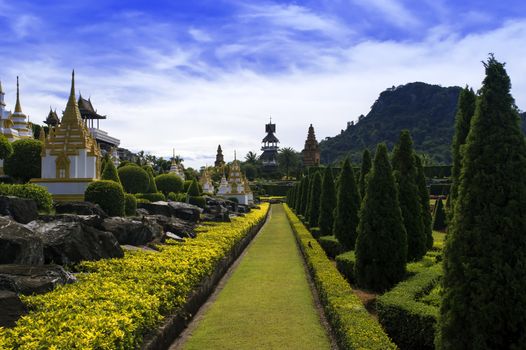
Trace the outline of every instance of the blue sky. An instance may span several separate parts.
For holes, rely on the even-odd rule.
[[[143,149],[158,155],[168,156],[174,146],[187,165],[197,166],[212,162],[217,144],[221,143],[228,159],[236,148],[240,154],[258,150],[268,116],[272,115],[278,126],[278,135],[282,144],[301,151],[309,123],[314,123],[319,139],[337,134],[350,121],[367,112],[379,93],[388,87],[414,81],[422,81],[447,86],[468,84],[478,88],[483,77],[482,61],[490,51],[507,63],[517,104],[526,110],[526,5],[521,1],[490,1],[386,0],[238,1],[234,0],[172,1],[0,1],[0,74],[9,108],[13,108],[15,77],[20,74],[23,110],[35,121],[42,121],[51,106],[60,110],[65,106],[71,68],[76,68],[77,89],[86,97],[91,96],[96,108],[110,118],[102,126],[122,141],[122,146],[135,150]]]

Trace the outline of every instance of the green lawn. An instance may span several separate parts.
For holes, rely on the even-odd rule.
[[[307,279],[302,260],[282,205],[278,204],[272,206],[271,218],[257,237],[230,278],[187,341],[182,349],[318,349],[330,349],[330,341],[320,320]]]

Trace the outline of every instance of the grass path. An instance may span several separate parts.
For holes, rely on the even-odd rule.
[[[301,256],[282,205],[273,205],[270,219],[259,233],[215,300],[182,346],[184,350],[199,349],[313,349],[322,350],[331,348],[330,341],[322,324],[312,296]]]

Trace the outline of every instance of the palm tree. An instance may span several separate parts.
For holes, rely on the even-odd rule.
[[[297,165],[299,161],[299,157],[298,153],[292,148],[290,147],[287,147],[280,149],[278,156],[278,164],[285,169],[286,178],[289,178],[289,169]]]
[[[255,165],[257,163],[258,159],[259,158],[257,154],[251,151],[250,151],[246,154],[245,159],[245,161],[248,163]]]

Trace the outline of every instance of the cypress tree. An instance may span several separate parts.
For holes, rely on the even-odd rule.
[[[308,218],[309,216],[309,225],[312,229],[312,227],[318,227],[319,223],[320,201],[322,181],[322,178],[319,172],[315,172],[313,177],[310,196],[309,211]]]
[[[309,182],[309,178],[307,175],[304,179],[304,187],[302,191],[303,191],[302,198],[300,205],[301,206],[300,213],[305,217],[307,214],[307,204],[309,193],[310,186]]]
[[[405,272],[407,245],[407,239],[398,199],[396,184],[388,157],[387,146],[383,143],[378,145],[375,156],[373,168],[368,178],[366,194],[362,202],[355,252],[356,257],[355,272],[357,283],[364,288],[380,292],[388,289],[404,278]]]
[[[454,209],[454,202],[458,195],[458,189],[462,164],[462,150],[466,141],[467,136],[469,132],[471,120],[475,112],[476,96],[473,90],[467,87],[460,92],[455,120],[455,132],[452,144],[452,162],[453,162],[451,178],[452,183],[449,196],[446,205],[449,220],[451,220]]]
[[[336,202],[336,197],[335,186],[331,168],[329,166],[326,167],[322,182],[322,188],[320,202],[320,208],[318,222],[319,222],[320,232],[323,235],[330,235],[332,232],[334,221],[334,210]]]
[[[101,176],[101,180],[108,180],[116,182],[122,185],[116,168],[113,162],[110,160],[111,161],[107,161],[104,168]]]
[[[148,188],[148,193],[155,193],[159,192],[157,188],[156,183],[154,177],[153,170],[151,166],[145,166],[144,168],[148,174],[149,178],[148,183],[149,181]]]
[[[435,230],[439,230],[441,231],[446,229],[446,214],[444,210],[444,207],[442,199],[438,199],[436,202],[433,215],[433,229]]]
[[[437,344],[439,349],[523,349],[526,342],[526,185],[526,145],[524,136],[519,126],[519,116],[510,92],[511,84],[503,64],[490,55],[488,61],[484,63],[486,75],[477,101],[476,108],[462,155],[462,169],[452,223],[449,228],[444,255],[443,299],[441,305]]]
[[[308,184],[307,195],[305,203],[306,203],[305,212],[305,221],[308,222],[309,222],[310,207],[310,198],[313,180],[314,175],[310,174],[308,176]]]
[[[299,187],[298,190],[298,194],[296,202],[296,212],[298,215],[302,215],[301,209],[302,203],[303,200],[305,199],[304,194],[305,181],[305,177],[303,177],[300,181]]]
[[[356,237],[356,231],[359,221],[360,197],[356,183],[353,169],[348,159],[346,159],[344,163],[339,177],[337,189],[337,196],[335,214],[333,229],[333,233],[340,243],[344,246],[346,250],[353,250],[355,245]]]
[[[193,197],[195,197],[200,196],[200,192],[197,180],[194,178],[191,183],[187,191],[187,195]]]
[[[396,145],[393,152],[393,167],[395,171],[395,177],[398,187],[399,200],[407,236],[407,242],[408,246],[407,253],[407,261],[419,261],[426,253],[426,237],[424,233],[424,228],[421,210],[421,203],[418,188],[416,184],[416,170],[414,162],[414,154],[411,137],[408,130],[402,130],[399,141]]]
[[[361,168],[359,179],[359,191],[362,199],[363,198],[365,197],[366,185],[366,177],[370,170],[372,166],[370,153],[368,149],[365,149],[363,152]]]
[[[415,164],[417,172],[417,176],[416,180],[418,188],[420,198],[422,218],[424,229],[424,234],[426,238],[426,248],[427,250],[431,249],[433,245],[432,226],[432,216],[430,210],[430,206],[429,202],[430,198],[428,190],[426,184],[425,176],[421,160],[419,156],[415,154]]]

